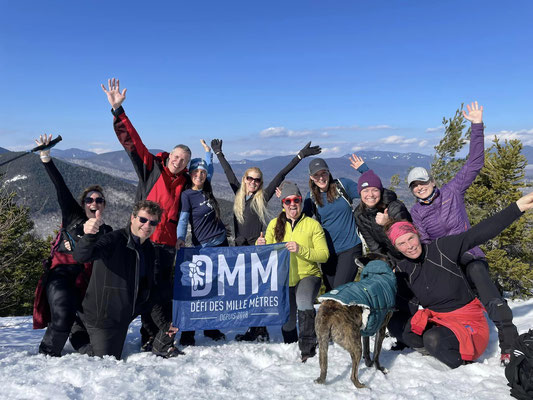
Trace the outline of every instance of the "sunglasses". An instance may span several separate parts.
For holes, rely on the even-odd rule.
[[[252,181],[258,184],[261,183],[262,179],[263,178],[254,178],[250,176],[246,176],[246,178],[245,178],[247,182],[252,182]]]
[[[150,226],[155,227],[159,224],[160,221],[156,221],[150,220],[144,217],[138,216],[137,217],[142,225],[148,222]]]
[[[294,203],[295,204],[300,204],[302,200],[302,198],[300,197],[296,197],[294,198],[287,198],[282,200],[283,204],[289,206]]]
[[[84,199],[84,203],[88,205],[88,204],[92,204],[94,202],[97,204],[103,204],[105,201],[105,199],[101,197],[95,198],[87,197]]]

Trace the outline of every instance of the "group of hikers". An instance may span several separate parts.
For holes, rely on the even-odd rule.
[[[129,324],[141,315],[141,349],[167,358],[183,354],[177,346],[195,346],[195,331],[179,332],[171,323],[173,270],[176,252],[184,245],[189,224],[194,247],[228,247],[228,232],[212,189],[213,153],[217,156],[235,196],[233,207],[235,247],[283,243],[290,253],[289,286],[290,316],[281,329],[284,343],[298,342],[302,363],[316,354],[315,303],[322,283],[328,291],[355,280],[358,270],[357,258],[368,252],[385,255],[397,279],[396,310],[388,325],[389,332],[396,340],[393,350],[411,348],[434,357],[453,369],[481,356],[488,345],[489,331],[485,311],[498,329],[502,365],[509,361],[512,344],[518,334],[512,320],[512,313],[489,274],[489,267],[478,245],[497,235],[533,205],[533,194],[526,195],[502,211],[470,229],[463,196],[484,165],[483,107],[474,102],[462,113],[473,124],[468,160],[452,180],[439,188],[427,170],[421,167],[412,168],[407,177],[409,189],[417,200],[410,212],[393,191],[384,187],[380,178],[360,157],[352,154],[349,163],[360,175],[357,181],[347,178],[335,178],[325,160],[313,157],[309,163],[309,191],[304,198],[298,186],[284,179],[304,158],[318,155],[322,149],[309,143],[266,185],[260,168],[248,168],[239,180],[222,152],[222,140],[202,141],[206,156],[191,159],[191,150],[184,144],[177,145],[168,153],[150,154],[122,107],[127,90],[120,91],[118,80],[110,79],[107,87],[101,85],[113,110],[115,133],[131,160],[139,179],[135,203],[127,226],[116,231],[104,223],[106,200],[103,189],[98,185],[88,187],[77,202],[50,157],[50,149],[41,150],[40,158],[56,190],[62,217],[61,228],[53,245],[47,269],[37,288],[34,309],[34,328],[46,328],[38,353],[60,356],[68,338],[76,352],[97,356],[112,355],[120,360]],[[269,334],[266,326],[255,326],[236,336],[237,341],[269,341]],[[275,194],[281,201],[281,211],[270,221],[267,203]],[[205,336],[216,341],[226,339],[221,331],[213,329],[204,331]],[[53,137],[44,135],[35,140],[38,145],[48,145]],[[360,201],[354,212],[352,204],[356,198]]]

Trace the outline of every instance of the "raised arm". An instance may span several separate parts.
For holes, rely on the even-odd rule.
[[[441,241],[447,243],[452,243],[446,247],[457,248],[458,252],[452,256],[458,261],[465,252],[474,247],[482,244],[496,236],[518,219],[524,212],[533,208],[533,192],[522,197],[503,210],[477,224],[465,232],[458,235],[449,236],[441,239]],[[458,245],[454,244],[457,240]]]
[[[204,139],[200,140],[205,152],[205,161],[207,165],[207,181],[211,181],[214,172],[213,159],[213,154],[211,151],[211,149],[207,144]]]
[[[470,140],[469,153],[467,161],[456,175],[447,185],[447,187],[464,194],[475,179],[484,165],[484,128],[482,119],[483,113],[483,106],[479,106],[477,101],[467,106],[468,113],[463,109],[463,116],[472,123]]]
[[[120,93],[119,84],[119,80],[113,79],[108,80],[108,88],[106,89],[104,85],[101,85],[103,90],[106,94],[109,102],[113,108],[112,113],[114,116],[114,129],[119,141],[123,146],[131,160],[138,176],[141,181],[146,181],[153,167],[154,157],[148,150],[142,141],[139,135],[126,115],[121,103],[125,100],[126,88]]]
[[[316,155],[320,154],[321,150],[320,146],[311,146],[311,142],[308,142],[290,162],[278,173],[264,190],[264,196],[266,203],[270,200],[274,194],[276,189],[283,181],[288,173],[292,171],[298,164],[302,159],[309,156]]]
[[[106,94],[109,102],[113,109],[113,110],[117,110],[121,106],[124,101],[126,97],[126,93],[127,89],[124,89],[121,93],[119,87],[119,80],[114,78],[108,80],[108,88],[101,84],[102,89]]]
[[[350,166],[360,173],[362,174],[363,173],[369,170],[369,168],[362,158],[353,153],[350,157]]]
[[[40,151],[40,158],[44,166],[47,173],[55,188],[59,205],[62,213],[62,220],[65,224],[74,219],[73,216],[85,216],[83,209],[78,203],[67,186],[61,174],[53,162],[50,156],[50,149]],[[34,141],[38,145],[48,145],[52,139],[52,135],[48,135],[44,134],[39,136],[40,137]]]
[[[211,142],[211,147],[213,151],[217,156],[220,163],[223,169],[230,186],[234,193],[237,193],[240,187],[240,181],[236,177],[230,165],[222,152],[222,139],[213,139]]]

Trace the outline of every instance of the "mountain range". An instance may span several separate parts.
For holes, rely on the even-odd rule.
[[[88,185],[98,183],[104,188],[108,202],[106,213],[106,222],[115,227],[123,226],[127,221],[135,196],[137,177],[129,158],[124,150],[98,154],[80,149],[73,148],[65,150],[52,149],[52,155],[58,168],[75,197]],[[9,162],[0,168],[1,184],[0,189],[17,192],[18,203],[29,207],[35,226],[35,230],[42,236],[47,236],[60,226],[60,213],[54,189],[37,155],[29,154],[11,162],[8,161],[20,154],[0,147],[0,163]],[[399,198],[410,208],[414,201],[406,186],[405,181],[408,171],[415,166],[429,167],[432,161],[432,156],[412,152],[408,153],[377,151],[362,151],[357,153],[381,178],[385,187],[389,186],[391,177],[399,173],[401,183],[396,189]],[[238,160],[229,161],[236,176],[240,178],[248,168],[255,166],[262,170],[266,185],[294,156],[279,156],[261,160]],[[234,197],[221,167],[215,156],[215,170],[212,182],[214,193],[219,200],[224,222],[231,227],[232,202]],[[345,177],[358,181],[359,175],[350,165],[348,154],[341,157],[325,158],[334,178]],[[303,195],[307,194],[309,177],[308,170],[309,159],[302,161],[287,175],[286,179],[297,183]],[[268,204],[272,215],[279,213],[279,203],[275,196]],[[533,147],[525,145],[522,152],[529,162],[533,162]],[[526,168],[528,178],[533,178],[533,168]],[[162,150],[150,149],[151,153],[156,154]]]

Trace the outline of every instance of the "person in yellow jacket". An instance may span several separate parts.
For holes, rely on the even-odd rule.
[[[296,184],[289,182],[285,182],[281,189],[282,212],[270,222],[267,228],[265,238],[262,234],[255,244],[259,245],[286,242],[286,248],[291,252],[290,259],[289,297],[290,301],[290,313],[289,320],[282,326],[282,332],[285,343],[292,343],[298,341],[302,363],[316,354],[315,312],[314,303],[321,284],[321,271],[318,263],[325,263],[329,257],[329,253],[323,229],[318,222],[302,213],[302,196]],[[296,327],[296,316],[298,320],[298,334]]]

